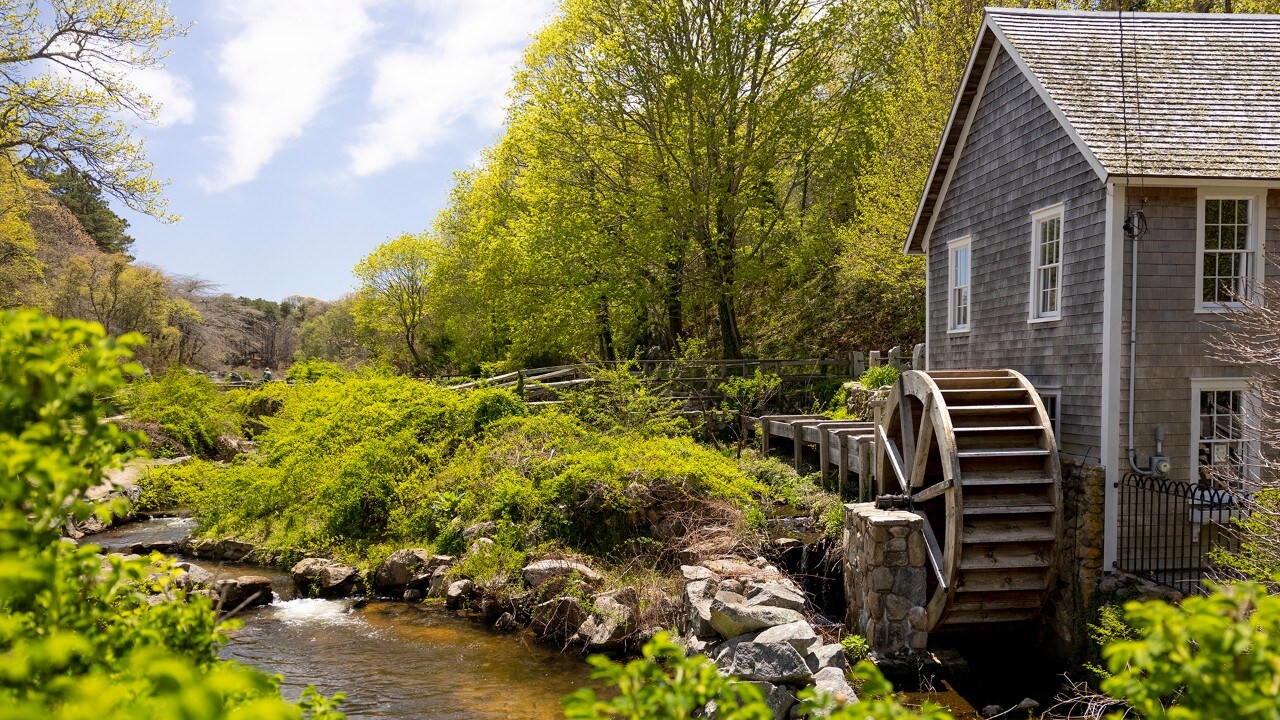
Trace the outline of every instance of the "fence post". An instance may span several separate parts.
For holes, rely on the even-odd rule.
[[[877,350],[871,350],[869,356],[869,367],[877,367],[882,364],[881,353]]]
[[[901,349],[899,346],[895,346],[888,351],[888,364],[896,370],[901,370]]]
[[[912,356],[912,370],[928,371],[926,356],[926,347],[924,343],[919,343],[914,346]]]

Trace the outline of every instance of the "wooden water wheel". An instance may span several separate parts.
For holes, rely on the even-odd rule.
[[[1054,554],[1061,521],[1060,472],[1055,436],[1038,393],[1023,375],[1011,370],[954,370],[904,372],[882,408],[878,432],[876,472],[880,494],[908,496],[908,508],[925,518],[925,535],[928,547],[928,630],[955,630],[1031,620],[1038,615],[1052,586]]]

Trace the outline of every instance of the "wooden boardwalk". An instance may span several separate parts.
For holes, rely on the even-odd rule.
[[[767,454],[774,450],[775,438],[790,440],[796,471],[803,472],[805,449],[810,448],[816,453],[822,486],[837,491],[843,499],[869,500],[874,492],[872,483],[875,434],[874,422],[855,420],[835,420],[819,415],[767,415],[759,418],[762,453]]]

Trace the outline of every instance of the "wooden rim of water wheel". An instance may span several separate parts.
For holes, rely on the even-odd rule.
[[[1055,552],[1062,517],[1061,474],[1056,443],[1049,417],[1035,388],[1018,371],[1004,370],[950,370],[905,372],[893,387],[881,410],[876,465],[879,494],[904,496],[905,506],[925,520],[928,631],[971,629],[1036,619],[1053,585]]]

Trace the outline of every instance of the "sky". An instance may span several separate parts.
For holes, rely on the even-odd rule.
[[[183,219],[168,224],[116,207],[129,222],[137,259],[176,274],[201,276],[230,294],[278,300],[293,294],[332,300],[353,289],[352,267],[384,239],[428,229],[447,198],[454,172],[472,165],[500,136],[513,70],[530,38],[551,16],[551,0],[181,0],[170,5],[182,22],[192,24],[186,37],[171,41],[163,70],[149,70],[135,78],[139,87],[163,104],[159,124],[138,126],[157,177],[171,180],[165,191],[170,211]]]

